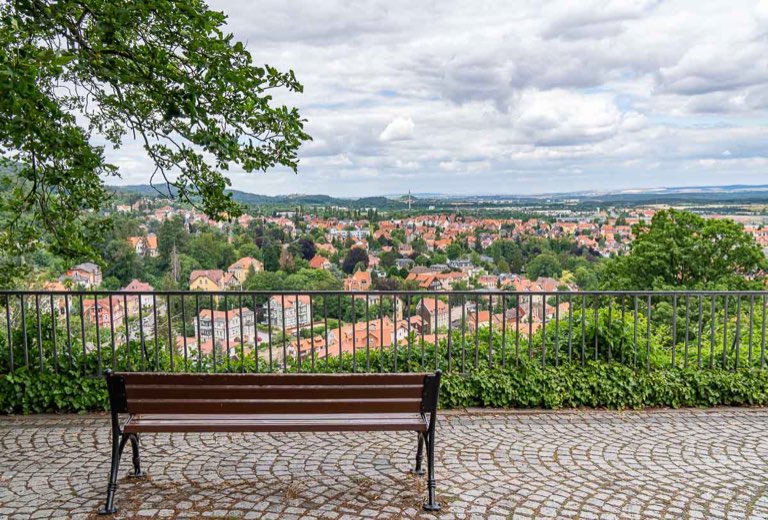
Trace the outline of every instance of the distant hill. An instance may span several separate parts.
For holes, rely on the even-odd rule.
[[[640,204],[674,204],[697,203],[768,203],[768,191],[706,191],[702,192],[640,193],[610,194],[599,196],[579,197],[580,202],[624,203]]]
[[[328,204],[333,204],[334,201],[339,200],[326,195],[303,195],[271,196],[255,194],[236,190],[227,190],[227,193],[231,193],[235,201],[245,204],[264,204],[287,203]],[[149,197],[156,197],[161,196],[166,193],[167,187],[160,188],[160,192],[150,185],[141,184],[139,185],[109,186],[118,193],[133,194]],[[174,187],[170,187],[169,193],[174,197],[177,195],[177,191]]]
[[[576,193],[574,197],[583,202],[650,204],[660,203],[669,204],[700,203],[745,203],[768,202],[768,185],[727,185],[721,186],[669,187],[651,189],[619,190],[602,193]],[[562,196],[572,196],[567,193]]]
[[[231,193],[235,201],[242,204],[256,206],[260,205],[285,206],[305,205],[310,206],[338,206],[354,208],[367,208],[371,207],[382,208],[401,208],[406,207],[407,203],[381,196],[354,199],[350,198],[340,198],[319,194],[300,194],[271,196],[255,194],[236,190],[227,190],[227,193]],[[162,195],[150,185],[140,185],[111,186],[117,193],[138,195],[148,197],[157,197]],[[177,191],[171,187],[170,193],[175,197]]]
[[[665,187],[611,190],[585,190],[566,192],[552,192],[522,195],[518,194],[491,194],[469,195],[453,195],[434,193],[419,193],[413,194],[421,198],[442,199],[461,199],[465,200],[476,199],[490,200],[494,199],[517,200],[528,200],[554,198],[601,198],[625,196],[679,195],[684,194],[707,193],[711,194],[768,192],[768,184],[763,185],[734,185],[712,186]]]
[[[421,193],[411,196],[411,206],[416,209],[434,205],[438,207],[467,205],[471,206],[496,205],[508,202],[520,204],[540,204],[550,202],[576,201],[588,205],[631,204],[637,205],[658,204],[713,203],[768,203],[768,185],[727,185],[725,186],[669,187],[649,189],[621,190],[600,192],[592,191],[554,193],[533,195],[443,195],[432,193]],[[374,207],[381,209],[405,209],[408,205],[407,197],[402,195],[345,198],[319,194],[299,194],[272,196],[262,195],[235,190],[227,190],[238,203],[254,206],[271,206],[294,207],[298,205],[315,206],[339,206],[357,209]],[[160,196],[152,186],[143,185],[111,186],[116,192],[151,197]],[[175,197],[175,189],[170,191]]]
[[[500,204],[508,202],[522,204],[556,203],[566,201],[574,201],[589,205],[630,204],[637,205],[660,204],[713,203],[768,203],[768,185],[727,185],[723,186],[672,187],[645,189],[631,189],[599,192],[595,191],[563,192],[529,195],[471,195],[465,196],[432,194],[432,199],[445,202],[461,202],[479,205],[486,204]]]

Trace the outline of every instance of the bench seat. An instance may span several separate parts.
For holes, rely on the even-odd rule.
[[[412,431],[427,432],[428,424],[420,413],[406,413],[374,414],[364,413],[362,414],[296,414],[292,415],[280,414],[229,415],[217,414],[144,414],[132,416],[123,427],[124,433],[198,432],[306,432],[329,431]]]

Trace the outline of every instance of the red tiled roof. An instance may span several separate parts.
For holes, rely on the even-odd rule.
[[[329,261],[324,257],[319,255],[315,255],[309,262],[309,267],[315,269],[320,269]]]

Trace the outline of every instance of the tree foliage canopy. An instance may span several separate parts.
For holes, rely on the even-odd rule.
[[[653,218],[650,226],[637,225],[634,230],[636,238],[632,244],[629,255],[612,260],[606,268],[604,279],[608,288],[630,290],[658,290],[675,288],[698,289],[743,289],[750,285],[749,278],[757,274],[765,265],[765,257],[754,239],[744,231],[741,225],[729,219],[705,219],[693,213],[671,209],[658,212]]]
[[[342,268],[345,273],[352,274],[355,270],[358,264],[362,264],[364,269],[367,269],[369,262],[369,258],[367,253],[364,249],[357,247],[351,247],[343,261]]]
[[[541,277],[559,278],[562,271],[560,263],[556,255],[550,252],[545,252],[538,255],[531,260],[526,267],[526,274],[529,279],[535,280]]]
[[[43,241],[55,252],[73,257],[87,254],[100,228],[87,212],[98,212],[110,196],[103,179],[120,173],[105,157],[104,144],[119,148],[127,137],[138,142],[154,164],[153,178],[160,190],[196,205],[212,217],[239,214],[239,207],[225,191],[230,182],[222,172],[236,165],[248,172],[261,171],[280,165],[296,171],[298,146],[307,138],[298,110],[274,104],[271,90],[303,91],[292,71],[281,72],[268,65],[256,66],[245,46],[223,30],[226,15],[210,10],[202,0],[19,0],[0,4],[0,170],[0,229],[0,245],[7,265],[10,259],[17,261]]]

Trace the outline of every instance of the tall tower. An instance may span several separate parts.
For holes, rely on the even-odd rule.
[[[412,203],[411,195],[411,191],[409,188],[408,197],[408,209],[410,213],[411,207],[411,201]]]

